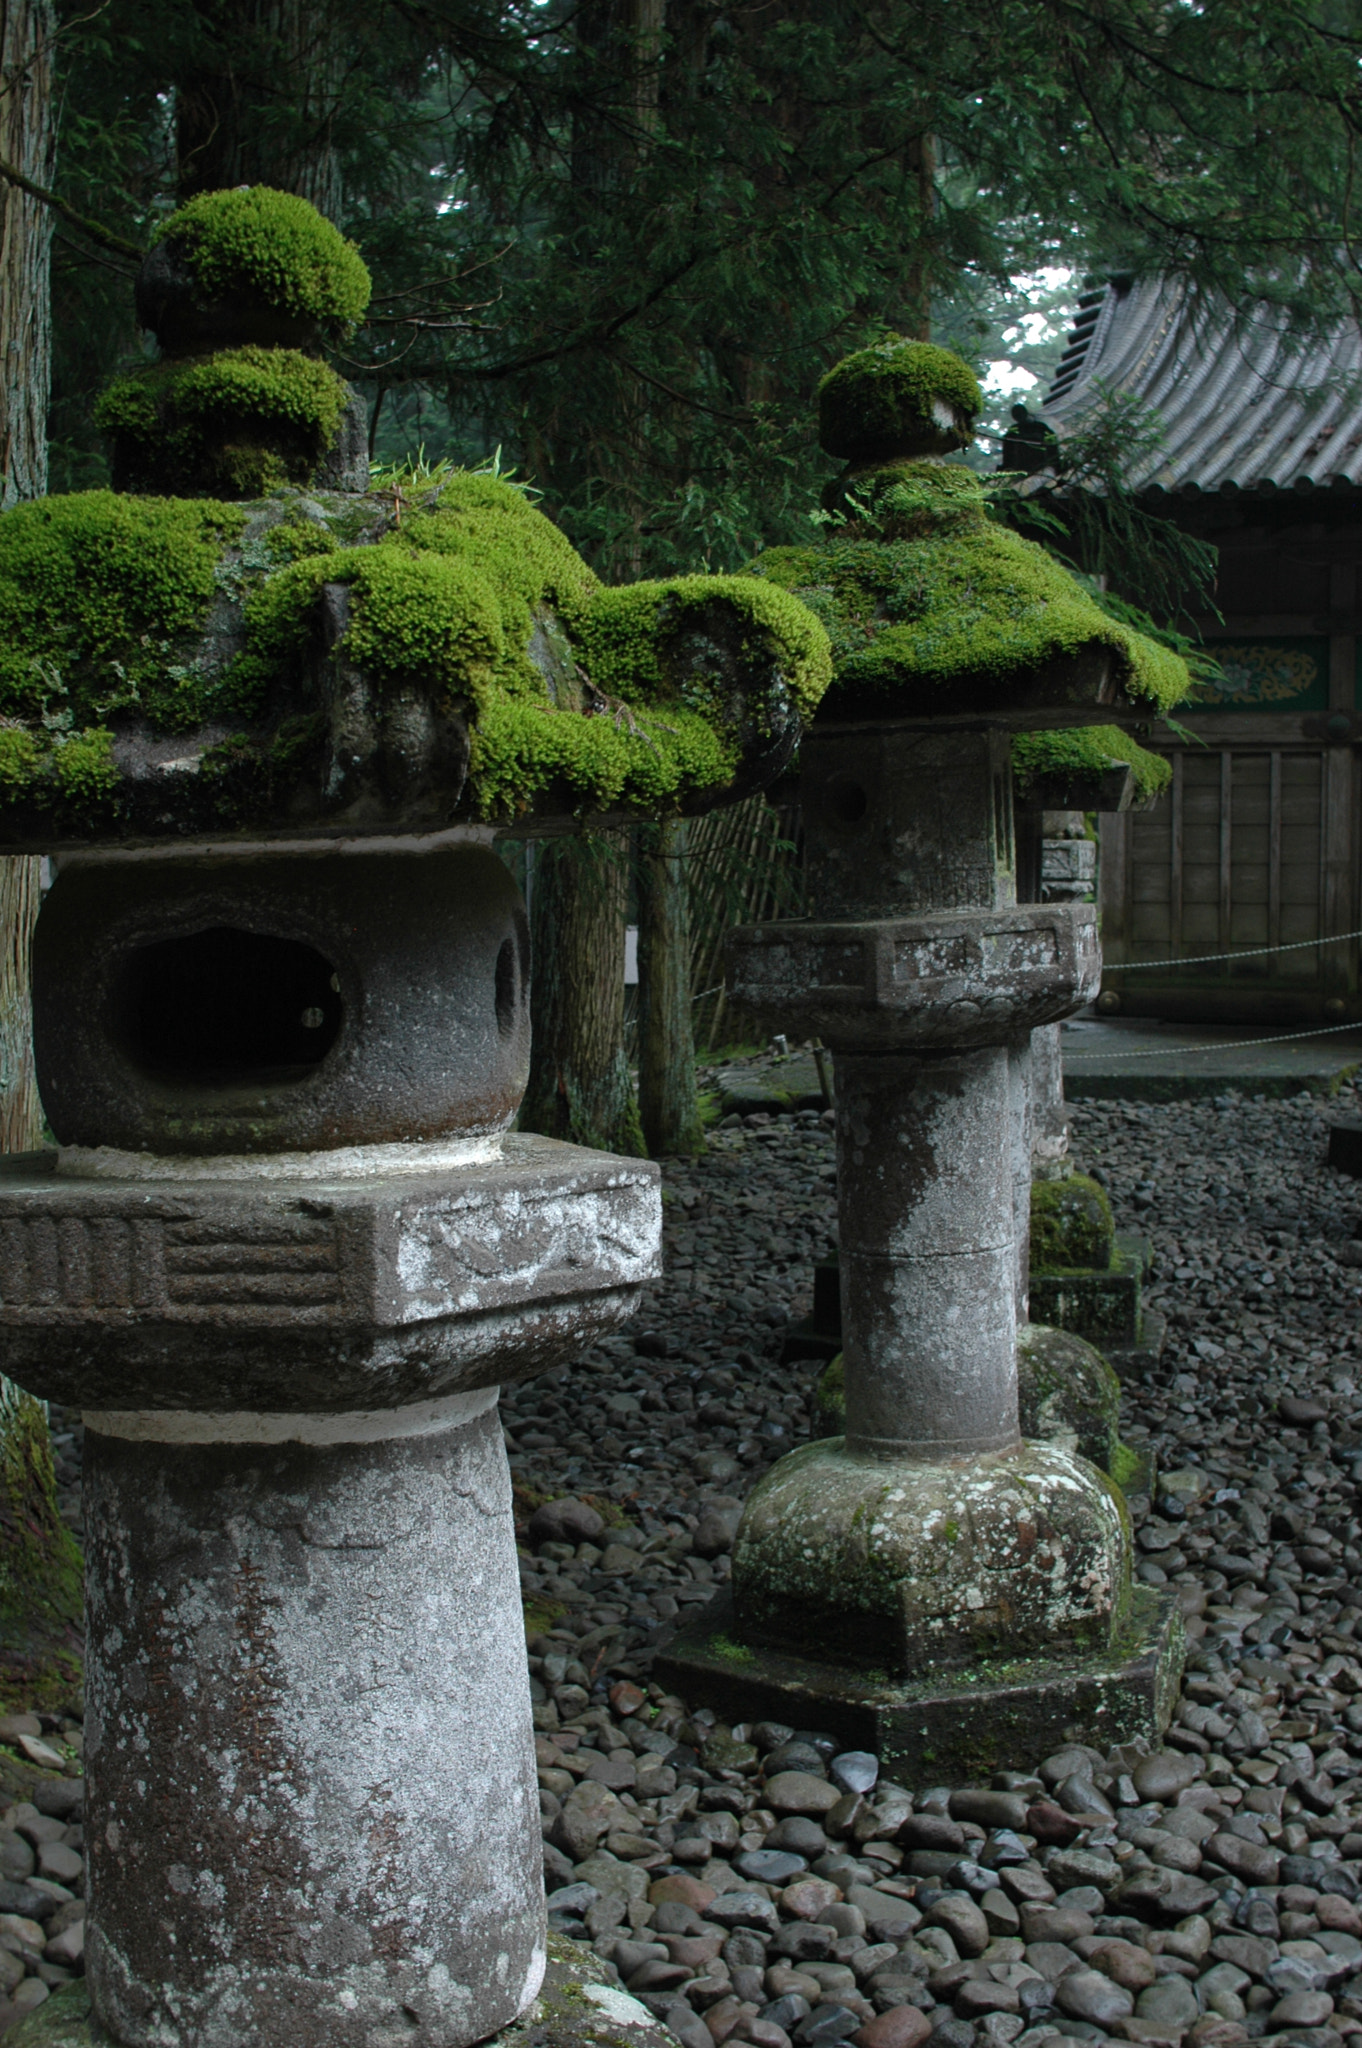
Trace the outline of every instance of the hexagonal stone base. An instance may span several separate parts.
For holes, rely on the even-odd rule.
[[[550,1931],[547,1969],[539,1996],[520,2018],[489,2039],[484,2048],[678,2048],[674,2037],[634,1996],[605,1980],[605,1968],[588,1949]],[[85,1983],[68,1985],[4,2034],[11,2048],[118,2048],[117,2042],[94,2015]],[[243,2041],[242,2048],[264,2048],[262,2043]]]
[[[1071,1740],[1103,1748],[1144,1735],[1152,1740],[1167,1727],[1176,1698],[1186,1648],[1177,1598],[1170,1592],[1137,1586],[1121,1641],[1104,1656],[1019,1659],[1009,1664],[940,1674],[917,1684],[894,1685],[813,1659],[772,1652],[738,1639],[730,1596],[724,1591],[656,1659],[653,1676],[692,1703],[709,1705],[733,1721],[771,1719],[796,1727],[827,1728],[849,1747],[873,1750],[886,1768],[912,1782],[973,1783],[996,1768],[1026,1766]]]

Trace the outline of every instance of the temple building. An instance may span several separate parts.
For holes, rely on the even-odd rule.
[[[1074,329],[1038,420],[1021,419],[1004,455],[1007,467],[1042,468],[1047,428],[1063,436],[1092,415],[1108,393],[1134,394],[1159,413],[1163,442],[1131,478],[1145,505],[1219,548],[1218,612],[1196,618],[1196,631],[1222,664],[1222,678],[1176,714],[1179,731],[1156,725],[1143,743],[1171,755],[1172,783],[1152,807],[1102,816],[1100,879],[1105,966],[1101,1007],[1108,1012],[1223,1023],[1328,1024],[1362,1018],[1358,938],[1362,917],[1362,676],[1359,672],[1359,571],[1362,567],[1362,331],[1352,322],[1306,348],[1287,340],[1281,319],[1267,312],[1235,316],[1176,280],[1118,278],[1082,296]],[[1172,970],[1123,971],[1127,963],[1240,952],[1245,956]]]

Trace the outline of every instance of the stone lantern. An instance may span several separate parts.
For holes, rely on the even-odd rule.
[[[1166,1597],[1132,1584],[1130,1526],[1122,1498],[1103,1473],[1058,1446],[1020,1439],[1016,1332],[1025,1304],[1030,1032],[1077,1010],[1098,988],[1100,956],[1094,908],[1078,903],[1017,904],[1009,752],[1012,731],[1149,720],[1186,686],[1180,662],[1108,617],[1049,555],[988,519],[979,478],[944,458],[968,441],[980,394],[963,362],[927,345],[891,341],[846,359],[820,387],[821,444],[849,465],[830,493],[822,543],[764,553],[752,571],[805,598],[829,626],[836,676],[801,752],[808,916],[732,934],[729,968],[736,995],[787,1030],[819,1036],[834,1050],[846,1429],[778,1462],[751,1494],[733,1550],[731,1607],[713,1608],[669,1654],[669,1678],[737,1714],[829,1727],[912,1771],[959,1778],[1072,1734],[1108,1744],[1166,1722],[1179,1672],[1180,1625]]]
[[[163,230],[138,294],[165,353],[113,387],[102,407],[119,475],[145,496],[96,491],[23,506],[0,517],[0,845],[55,854],[56,874],[34,936],[34,1046],[56,1150],[0,1162],[0,1365],[23,1386],[84,1412],[87,1496],[89,1984],[98,2021],[127,2048],[460,2048],[511,2021],[535,1996],[545,1960],[540,1828],[511,1502],[496,1391],[578,1352],[627,1317],[659,1258],[656,1168],[511,1131],[529,1060],[527,919],[494,837],[723,802],[782,769],[829,672],[823,631],[793,597],[751,581],[710,577],[605,590],[524,492],[495,477],[455,472],[372,496],[354,450],[351,396],[317,351],[362,310],[368,286],[356,253],[302,200],[247,189],[195,199]]]

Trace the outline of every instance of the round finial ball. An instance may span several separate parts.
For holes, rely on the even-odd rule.
[[[371,279],[357,248],[310,203],[296,195],[259,185],[200,193],[178,209],[157,230],[135,287],[139,320],[156,333],[163,349],[172,354],[248,344],[316,349],[325,339],[339,339],[361,321],[370,299]]]
[[[827,454],[854,462],[944,452],[967,445],[983,401],[978,381],[966,363],[954,353],[930,344],[894,337],[846,357],[823,378],[818,391],[820,444]]]

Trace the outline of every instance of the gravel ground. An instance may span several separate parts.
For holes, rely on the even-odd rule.
[[[666,1168],[666,1276],[626,1334],[503,1403],[519,1513],[551,1918],[588,1942],[691,2048],[856,2042],[866,2048],[1080,2039],[1231,2044],[1259,2036],[1329,2048],[1362,2028],[1362,1556],[1362,1333],[1358,1187],[1323,1165],[1327,1121],[1360,1105],[1348,1093],[1332,1102],[1082,1103],[1072,1112],[1075,1161],[1105,1180],[1121,1227],[1140,1227],[1154,1242],[1151,1300],[1170,1320],[1161,1368],[1127,1392],[1123,1434],[1158,1453],[1157,1498],[1134,1502],[1140,1577],[1178,1586],[1193,1643],[1184,1695],[1165,1750],[1020,1756],[986,1788],[893,1785],[817,1730],[724,1726],[650,1682],[650,1663],[675,1623],[722,1581],[741,1498],[767,1465],[804,1436],[814,1367],[778,1368],[782,1327],[809,1307],[812,1260],[828,1252],[834,1223],[832,1135],[817,1113],[735,1123],[714,1133],[706,1159]],[[79,1873],[64,1884],[39,1873],[41,1815],[0,1814],[0,1865],[25,1887],[31,1919],[1,1890],[0,1983],[22,2006],[78,1965]],[[63,1448],[63,1485],[74,1485],[78,1433]],[[80,1852],[68,1817],[58,1846]]]

